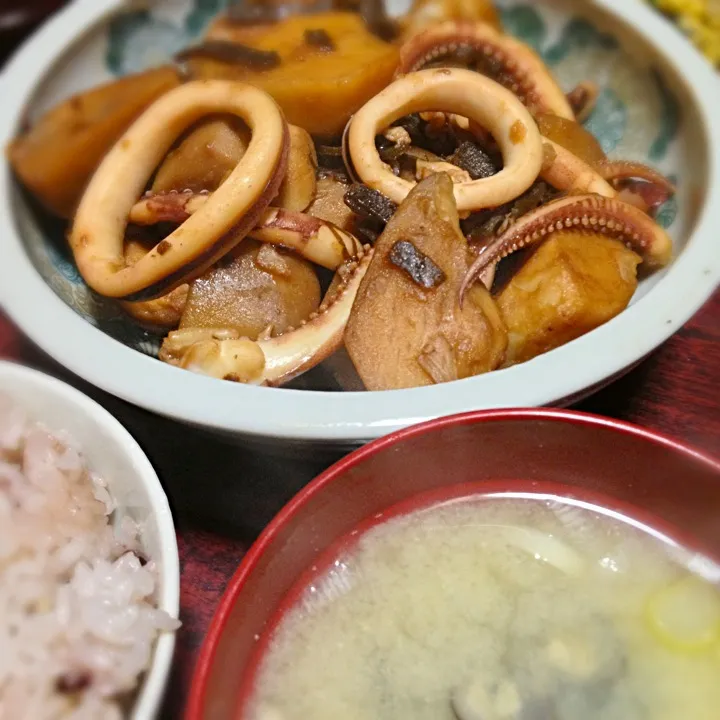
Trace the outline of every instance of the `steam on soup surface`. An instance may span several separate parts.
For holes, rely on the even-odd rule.
[[[720,594],[717,587],[691,571],[702,566],[707,578],[718,568],[641,526],[596,507],[543,496],[477,497],[430,507],[390,520],[367,531],[330,565],[330,569],[305,588],[297,605],[281,619],[261,662],[246,718],[263,720],[718,720],[720,710]]]

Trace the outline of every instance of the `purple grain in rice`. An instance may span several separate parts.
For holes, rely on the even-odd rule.
[[[127,516],[113,526],[114,504],[105,482],[88,470],[79,450],[70,439],[50,432],[28,418],[22,409],[0,394],[0,648],[0,718],[43,720],[62,716],[78,720],[123,717],[121,700],[136,689],[140,675],[149,667],[154,644],[160,632],[175,630],[180,624],[156,607],[157,567],[139,556],[138,527]]]

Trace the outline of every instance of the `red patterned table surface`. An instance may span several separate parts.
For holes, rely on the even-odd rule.
[[[156,417],[93,388],[68,373],[29,342],[5,317],[0,314],[0,356],[35,366],[71,382],[105,406],[126,425],[150,456],[169,496],[175,517],[182,570],[181,593],[181,620],[176,657],[163,717],[179,718],[199,646],[225,586],[254,537],[289,497],[328,464],[291,461],[229,446],[189,428]],[[716,293],[696,317],[631,373],[577,406],[581,409],[629,421],[664,432],[720,456],[720,292]]]

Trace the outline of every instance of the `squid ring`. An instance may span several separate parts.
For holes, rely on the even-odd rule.
[[[488,130],[493,135],[502,153],[505,167],[494,176],[453,185],[458,211],[462,213],[501,205],[516,198],[528,189],[537,178],[542,165],[543,153],[540,133],[530,113],[514,94],[489,78],[465,69],[441,68],[418,71],[399,78],[363,106],[350,121],[347,136],[349,155],[355,172],[363,182],[400,205],[415,184],[394,175],[388,166],[381,160],[375,145],[375,136],[396,120],[409,114],[425,111],[449,112],[469,118]]]
[[[101,295],[135,301],[155,297],[200,274],[236,245],[255,225],[260,215],[277,193],[285,172],[289,143],[287,123],[275,101],[265,92],[246,84],[223,81],[199,81],[185,84],[164,95],[136,120],[106,156],[92,178],[80,202],[69,239],[79,271],[89,286]],[[230,175],[197,212],[132,266],[126,266],[123,248],[124,234],[130,210],[143,191],[150,176],[182,131],[204,116],[218,112],[231,113],[241,118],[250,128],[252,136],[248,150]]]

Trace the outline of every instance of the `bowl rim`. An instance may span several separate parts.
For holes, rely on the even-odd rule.
[[[167,365],[126,346],[91,325],[55,295],[32,265],[14,223],[11,194],[14,181],[7,161],[0,170],[0,234],[4,242],[0,276],[0,306],[31,340],[71,371],[96,386],[128,402],[170,418],[223,433],[306,442],[359,443],[434,417],[477,409],[568,404],[618,377],[664,342],[706,302],[720,282],[720,259],[715,248],[715,231],[720,222],[720,126],[711,119],[720,116],[720,93],[707,92],[720,84],[713,68],[678,30],[645,3],[595,0],[591,3],[638,34],[685,84],[700,118],[707,144],[708,184],[704,206],[684,249],[647,294],[606,324],[564,346],[519,365],[442,385],[378,392],[334,392],[261,387],[224,382]],[[26,104],[59,56],[91,27],[123,6],[123,0],[74,0],[32,36],[9,62],[0,77],[4,111],[0,116],[0,143],[6,144],[16,132]],[[242,406],[252,406],[253,413],[237,412]]]
[[[38,370],[0,359],[0,380],[6,378],[17,378],[19,382],[38,387],[43,392],[60,398],[62,402],[74,407],[106,430],[108,434],[129,458],[149,496],[152,514],[156,521],[161,558],[160,576],[161,590],[158,596],[158,608],[164,610],[174,618],[178,617],[180,605],[180,579],[179,556],[174,524],[167,496],[153,467],[143,450],[126,428],[106,409],[79,390],[59,379]],[[134,704],[131,717],[135,720],[154,720],[163,697],[173,658],[176,636],[175,632],[162,634],[156,642],[150,668],[144,675],[138,696]]]
[[[202,720],[206,700],[207,686],[213,667],[216,653],[230,615],[237,603],[237,597],[257,566],[272,541],[302,508],[350,470],[373,456],[410,439],[434,433],[443,429],[503,421],[519,423],[540,420],[577,425],[589,428],[599,428],[630,436],[653,445],[663,447],[708,466],[720,477],[720,456],[713,456],[661,432],[649,429],[624,421],[580,411],[550,408],[511,408],[481,410],[441,417],[399,430],[374,440],[342,458],[312,480],[287,502],[264,529],[248,550],[228,582],[216,609],[200,649],[193,672],[184,716],[184,720]]]

